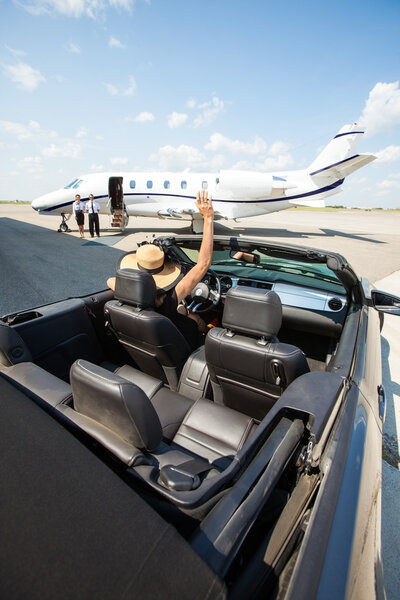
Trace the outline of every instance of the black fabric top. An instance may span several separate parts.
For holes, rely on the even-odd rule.
[[[203,342],[201,334],[199,334],[197,324],[194,320],[182,314],[177,312],[178,302],[175,288],[174,288],[166,292],[164,300],[160,307],[155,308],[156,311],[170,319],[184,336],[192,351],[198,348]]]
[[[0,539],[0,597],[9,599],[24,598],[39,600],[100,598],[104,600],[129,599],[220,599],[226,596],[224,584],[201,559],[184,539],[129,487],[78,440],[40,407],[9,383],[0,375]]]

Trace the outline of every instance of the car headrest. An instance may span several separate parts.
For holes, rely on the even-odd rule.
[[[229,290],[226,296],[222,320],[222,326],[234,332],[246,334],[252,336],[258,336],[273,339],[277,334],[281,327],[282,321],[282,305],[279,297],[274,291],[256,289],[244,286],[238,286]]]
[[[24,362],[33,362],[32,356],[27,346],[17,331],[5,323],[0,322],[0,364],[4,366],[9,366]]]
[[[114,296],[116,299],[124,303],[144,308],[150,307],[154,306],[157,292],[155,282],[151,274],[133,269],[118,269],[116,275],[116,280]]]
[[[157,448],[162,439],[162,428],[157,414],[147,395],[137,386],[127,380],[85,360],[79,359],[71,366],[70,377],[74,407],[75,411],[88,417],[106,427],[137,448],[143,450],[151,451]]]

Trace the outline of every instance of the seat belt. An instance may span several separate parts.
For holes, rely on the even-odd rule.
[[[202,460],[194,458],[179,465],[166,465],[161,468],[159,478],[159,483],[168,489],[175,491],[188,491],[196,489],[200,485],[201,481],[199,475],[208,471],[215,467],[211,464]]]

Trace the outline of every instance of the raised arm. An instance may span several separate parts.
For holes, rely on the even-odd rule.
[[[213,248],[213,227],[214,213],[211,195],[208,199],[208,192],[203,190],[197,193],[197,197],[196,204],[198,209],[204,220],[203,236],[198,258],[197,262],[176,286],[175,290],[177,296],[178,302],[181,302],[194,288],[202,279],[209,268],[211,264]]]

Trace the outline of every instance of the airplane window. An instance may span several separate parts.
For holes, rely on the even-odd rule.
[[[202,184],[202,188],[203,190],[207,190],[208,188],[208,183],[207,181],[203,181]]]
[[[78,180],[77,178],[75,179],[70,183],[67,185],[66,185],[64,189],[68,189],[72,187]]]
[[[130,188],[133,189],[136,187],[136,182],[133,180],[131,180],[130,183]]]
[[[147,180],[147,188],[150,189],[153,187],[153,183],[150,179],[148,182]]]
[[[170,187],[170,182],[166,180],[165,182],[164,180],[164,187],[165,189],[169,189]]]
[[[79,180],[77,180],[77,181],[72,187],[75,189],[79,187],[83,180],[81,179]]]
[[[182,189],[186,189],[187,187],[187,183],[186,181],[182,181],[181,183],[181,187]]]

